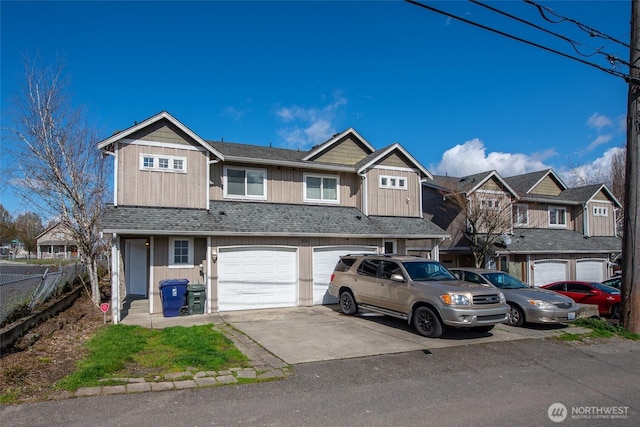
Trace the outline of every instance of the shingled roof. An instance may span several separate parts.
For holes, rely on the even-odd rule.
[[[570,230],[547,229],[537,228],[515,228],[510,243],[504,248],[496,249],[498,255],[504,254],[527,253],[525,254],[582,253],[601,253],[605,254],[622,251],[622,240],[618,237],[613,236],[591,237],[586,237],[581,233]]]
[[[448,234],[434,224],[422,218],[400,217],[365,216],[360,210],[350,207],[336,207],[328,208],[324,206],[237,201],[211,201],[209,211],[197,209],[121,206],[106,205],[102,221],[104,232],[137,235],[155,234],[164,235],[241,235],[349,237],[376,238],[446,238]]]

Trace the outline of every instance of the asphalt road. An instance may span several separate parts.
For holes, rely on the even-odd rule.
[[[394,426],[492,426],[513,425],[640,426],[640,341],[610,340],[602,344],[570,345],[551,340],[516,340],[436,349],[381,356],[299,364],[294,366],[294,375],[283,381],[255,384],[101,397],[68,399],[63,401],[0,406],[0,426],[203,426],[207,425],[310,426],[345,425]],[[566,409],[564,422],[554,423],[548,415],[550,405],[561,402]],[[611,419],[612,410],[621,418]]]

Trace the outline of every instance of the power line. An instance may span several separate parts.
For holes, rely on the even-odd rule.
[[[613,55],[607,53],[595,48],[588,47],[596,52],[591,54],[587,54],[580,51],[577,46],[583,46],[580,42],[571,39],[563,35],[556,33],[538,25],[526,20],[476,0],[468,0],[472,3],[512,19],[563,40],[569,43],[575,51],[578,54],[585,57],[590,57],[597,54],[605,56],[610,63],[614,64],[618,62],[628,66],[632,66],[629,63]]]
[[[553,24],[562,23],[560,22],[568,21],[575,24],[578,28],[587,33],[593,37],[597,37],[609,40],[613,42],[621,45],[631,50],[631,45],[616,39],[596,29],[581,23],[571,18],[560,15],[551,9],[547,7],[538,4],[530,0],[522,0],[526,3],[532,5],[537,8],[542,18]],[[546,16],[545,11],[561,19],[559,21],[554,21],[550,19]]]
[[[436,8],[432,6],[413,0],[405,0],[405,2],[460,21],[497,34],[538,48],[581,63],[598,69],[612,75],[622,78],[629,83],[640,84],[640,78],[634,77],[629,75],[612,69],[608,69],[599,65],[569,54],[557,50],[522,38],[485,25],[453,14]]]

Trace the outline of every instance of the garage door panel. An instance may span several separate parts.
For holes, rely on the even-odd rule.
[[[578,260],[576,263],[576,280],[580,281],[597,282],[602,282],[604,279],[605,263],[607,262],[604,260]]]
[[[534,286],[541,286],[550,283],[567,279],[567,261],[538,261],[534,263]]]
[[[317,247],[313,249],[313,297],[314,305],[331,304],[337,303],[337,299],[327,293],[331,275],[339,259],[339,257],[350,253],[376,253],[378,249],[374,246],[333,246],[331,247]]]
[[[218,291],[219,311],[226,311],[297,306],[297,298],[298,277],[297,268],[297,250],[292,248],[267,247],[269,248],[220,248],[218,262]]]

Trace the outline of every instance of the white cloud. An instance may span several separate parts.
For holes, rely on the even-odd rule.
[[[599,135],[596,139],[589,144],[586,150],[587,152],[591,151],[600,145],[608,143],[612,138],[612,136],[610,135]]]
[[[464,176],[485,171],[495,170],[501,175],[506,177],[536,171],[551,168],[543,162],[556,154],[552,149],[532,154],[491,152],[487,154],[484,144],[480,139],[475,138],[462,144],[457,145],[446,151],[437,165],[429,167],[431,171],[437,175]]]
[[[607,116],[597,113],[593,113],[587,121],[587,125],[592,128],[596,129],[600,132],[603,128],[612,125],[612,121]]]
[[[566,167],[556,171],[566,184],[571,187],[576,186],[580,186],[595,183],[603,183],[610,186],[611,165],[612,157],[624,148],[620,147],[614,147],[606,150],[602,156],[587,164],[574,167]]]
[[[314,145],[321,143],[328,139],[336,133],[336,127],[334,122],[337,120],[342,108],[347,104],[347,99],[336,91],[333,95],[332,102],[320,108],[315,107],[307,108],[298,106],[282,107],[277,110],[276,114],[287,126],[278,130],[278,134],[289,148],[302,149],[307,149]]]

